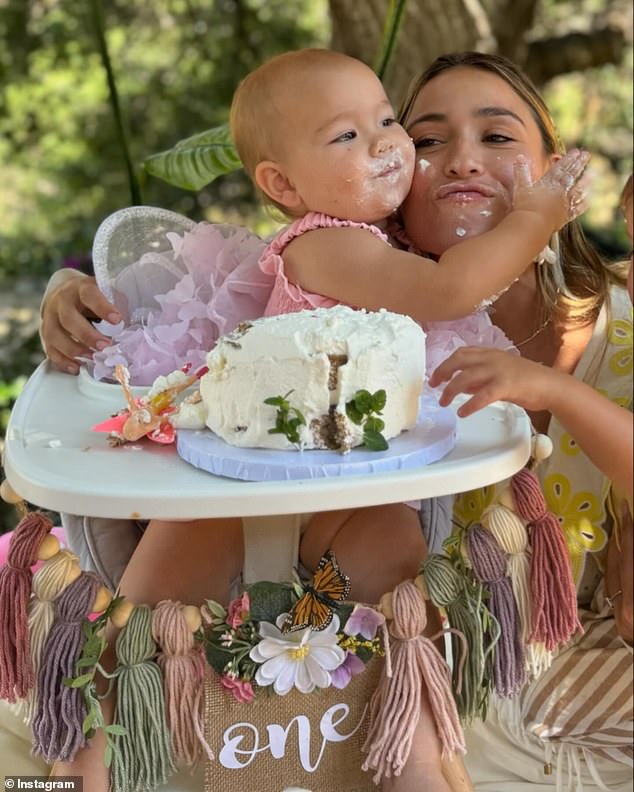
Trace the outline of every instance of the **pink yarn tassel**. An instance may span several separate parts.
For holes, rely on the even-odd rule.
[[[543,643],[549,651],[567,643],[574,633],[583,629],[578,619],[577,598],[566,544],[561,527],[556,517],[549,511],[538,480],[534,473],[525,468],[511,478],[511,486],[518,514],[528,523],[532,549],[530,579],[533,604],[533,621],[530,641]]]
[[[203,749],[209,758],[213,760],[213,754],[205,741],[201,742],[199,736],[204,734],[202,707],[205,699],[202,695],[206,665],[202,647],[196,643],[183,615],[182,605],[178,602],[160,601],[152,612],[152,635],[160,649],[157,661],[163,674],[166,714],[174,757],[180,763],[192,766],[201,758]]]
[[[431,640],[422,634],[427,622],[425,601],[413,581],[403,581],[394,591],[392,597],[393,619],[390,626],[391,644],[392,676],[388,677],[384,667],[379,684],[370,703],[370,723],[368,735],[363,748],[368,754],[363,766],[364,770],[375,769],[374,781],[378,784],[384,776],[400,775],[409,757],[415,732],[419,721],[423,702],[423,685],[426,688],[444,756],[460,751],[465,752],[464,739],[455,703],[452,695],[449,669]]]
[[[39,548],[52,527],[52,523],[42,513],[34,512],[26,515],[17,525],[11,539],[6,563],[0,570],[0,697],[11,702],[24,698],[34,685],[34,674],[30,651],[28,624],[28,603],[31,592],[32,573],[30,568],[36,563]]]

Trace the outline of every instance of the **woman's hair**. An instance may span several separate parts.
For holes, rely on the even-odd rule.
[[[621,272],[615,272],[608,268],[586,239],[579,222],[575,220],[569,223],[556,235],[554,243],[558,261],[556,265],[545,265],[536,267],[537,279],[545,313],[549,316],[553,314],[584,323],[596,320],[601,307],[608,298],[610,284],[624,282]],[[498,55],[470,51],[440,56],[412,83],[399,113],[399,120],[406,129],[409,114],[422,88],[441,73],[457,67],[469,67],[489,72],[504,80],[527,105],[539,129],[546,155],[563,154],[564,150],[551,114],[536,88],[522,70],[511,61]]]

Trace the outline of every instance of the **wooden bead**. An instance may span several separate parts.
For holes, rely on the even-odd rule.
[[[508,485],[499,492],[498,499],[499,503],[510,510],[515,512],[515,504],[511,489]]]
[[[59,540],[52,534],[48,534],[44,539],[40,545],[37,555],[38,560],[46,561],[51,558],[59,552],[60,548]]]
[[[553,444],[551,438],[544,434],[537,434],[532,441],[532,456],[536,461],[540,461],[546,459],[551,456],[553,449]]]
[[[22,497],[16,493],[9,483],[7,479],[4,479],[0,485],[0,498],[7,503],[14,505],[19,503],[23,501]]]
[[[81,574],[81,569],[79,563],[73,563],[68,569],[65,581],[65,586],[69,585],[79,578]]]
[[[184,619],[191,632],[196,632],[202,626],[202,616],[198,607],[191,605],[185,605],[182,610]]]
[[[130,600],[124,598],[116,607],[111,615],[110,619],[113,625],[114,626],[119,629],[123,628],[127,623],[134,608],[134,603]]]
[[[428,590],[426,582],[423,575],[419,575],[415,578],[414,582],[416,586],[420,592],[424,600],[428,600],[430,599]]]
[[[104,612],[112,600],[112,594],[105,586],[101,586],[98,590],[95,599],[92,610],[93,612],[97,613]]]
[[[388,620],[393,619],[393,604],[392,594],[393,593],[389,592],[382,595],[380,599],[379,605],[379,609]]]

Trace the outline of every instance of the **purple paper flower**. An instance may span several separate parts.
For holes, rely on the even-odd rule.
[[[342,689],[346,687],[351,680],[352,676],[356,675],[364,671],[365,665],[361,659],[354,653],[348,651],[342,664],[334,670],[330,672],[331,678],[331,684],[338,689]]]
[[[372,608],[357,604],[354,608],[352,613],[348,619],[343,630],[346,635],[351,636],[361,635],[364,638],[369,641],[373,640],[376,636],[377,630],[384,624],[385,620],[384,616],[379,612]]]

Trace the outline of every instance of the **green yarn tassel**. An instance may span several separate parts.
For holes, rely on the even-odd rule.
[[[115,720],[127,732],[117,736],[112,769],[112,787],[114,792],[150,792],[166,781],[175,768],[170,746],[170,739],[166,719],[162,677],[159,667],[154,660],[157,650],[151,631],[151,610],[147,605],[142,605],[134,608],[128,622],[116,639],[117,671],[117,700]]]
[[[475,718],[485,719],[491,690],[493,685],[493,656],[495,644],[501,635],[499,625],[483,602],[484,590],[481,585],[459,571],[448,557],[433,553],[422,563],[421,572],[425,580],[431,601],[446,612],[450,626],[464,635],[469,649],[460,680],[459,671],[459,659],[463,650],[461,640],[452,634],[452,684],[459,714],[464,721],[470,722]]]

